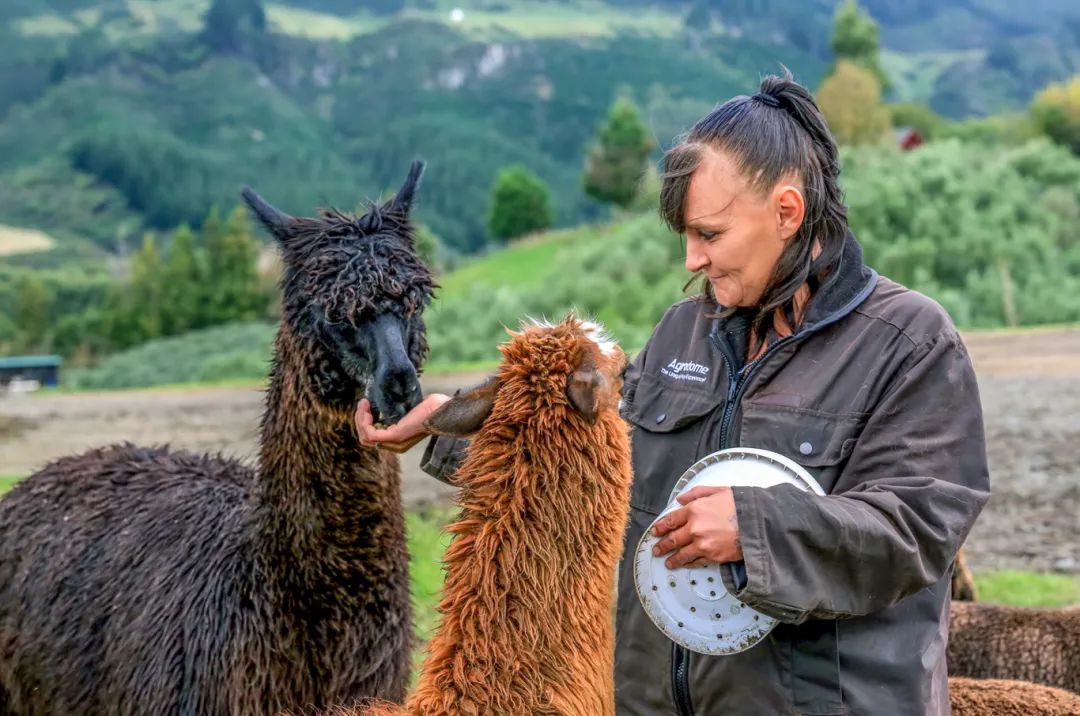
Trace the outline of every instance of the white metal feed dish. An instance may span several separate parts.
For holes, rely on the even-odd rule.
[[[673,641],[695,652],[712,655],[723,655],[741,652],[757,644],[776,626],[776,620],[745,605],[728,592],[721,578],[721,564],[711,564],[701,567],[685,567],[669,570],[665,565],[666,556],[654,557],[651,551],[659,540],[651,534],[655,520],[639,542],[634,563],[634,580],[639,598],[654,624]],[[699,486],[747,486],[767,488],[782,484],[791,484],[804,490],[824,495],[822,488],[806,470],[786,457],[770,451],[750,448],[733,448],[710,454],[692,465],[678,480],[670,495],[668,504],[657,520],[682,506],[676,501],[677,495]]]

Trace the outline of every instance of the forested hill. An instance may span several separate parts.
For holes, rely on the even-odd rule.
[[[123,252],[139,243],[142,231],[200,223],[212,204],[231,205],[241,184],[250,183],[287,210],[305,212],[318,203],[350,207],[397,184],[414,155],[430,161],[420,215],[448,245],[466,253],[486,242],[485,221],[490,188],[498,169],[519,162],[550,185],[557,224],[572,224],[603,212],[581,192],[581,166],[587,146],[615,96],[630,94],[641,108],[660,146],[719,99],[752,89],[760,75],[784,64],[814,87],[831,61],[827,42],[834,4],[826,0],[729,0],[698,2],[403,0],[213,0],[172,0],[4,0],[0,8],[0,225],[44,230],[65,248],[16,260],[43,263],[104,252]],[[1073,0],[1031,0],[1020,7],[1010,0],[863,0],[879,23],[893,98],[924,100],[949,117],[1022,108],[1042,85],[1080,70],[1080,10]]]

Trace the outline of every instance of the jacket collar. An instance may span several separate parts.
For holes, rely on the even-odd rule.
[[[838,263],[812,298],[802,325],[797,332],[813,330],[843,317],[852,311],[868,297],[876,285],[878,274],[864,263],[862,247],[849,229]]]
[[[872,292],[878,280],[878,273],[864,263],[862,248],[853,233],[849,230],[838,262],[810,301],[802,323],[795,332],[796,336],[808,334],[837,321],[854,311]],[[718,318],[713,323],[712,333],[716,334],[726,328],[724,320]],[[715,304],[708,303],[710,310],[715,310]]]

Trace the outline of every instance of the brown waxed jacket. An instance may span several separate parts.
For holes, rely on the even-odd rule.
[[[801,327],[791,336],[773,342],[762,357],[736,371],[717,334],[723,327],[712,304],[685,300],[670,308],[625,374],[623,414],[632,426],[634,478],[626,543],[619,579],[616,657],[616,697],[619,716],[709,716],[789,714],[949,714],[945,663],[951,567],[957,551],[990,494],[981,411],[975,377],[965,349],[948,316],[934,301],[879,276],[863,265],[860,245],[850,236],[839,267],[811,301]],[[687,466],[709,453],[731,446],[759,447],[781,453],[807,468],[828,494],[823,498],[788,487],[734,489],[745,567],[745,584],[736,585],[726,569],[727,588],[745,603],[782,621],[764,641],[737,655],[711,657],[676,648],[649,620],[634,591],[632,555],[643,533],[666,505],[672,488]],[[462,443],[440,439],[430,444],[424,468],[445,480],[456,466]]]

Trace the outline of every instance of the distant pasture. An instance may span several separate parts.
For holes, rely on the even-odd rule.
[[[49,250],[55,245],[55,239],[38,230],[4,225],[0,224],[0,256],[7,256]]]

